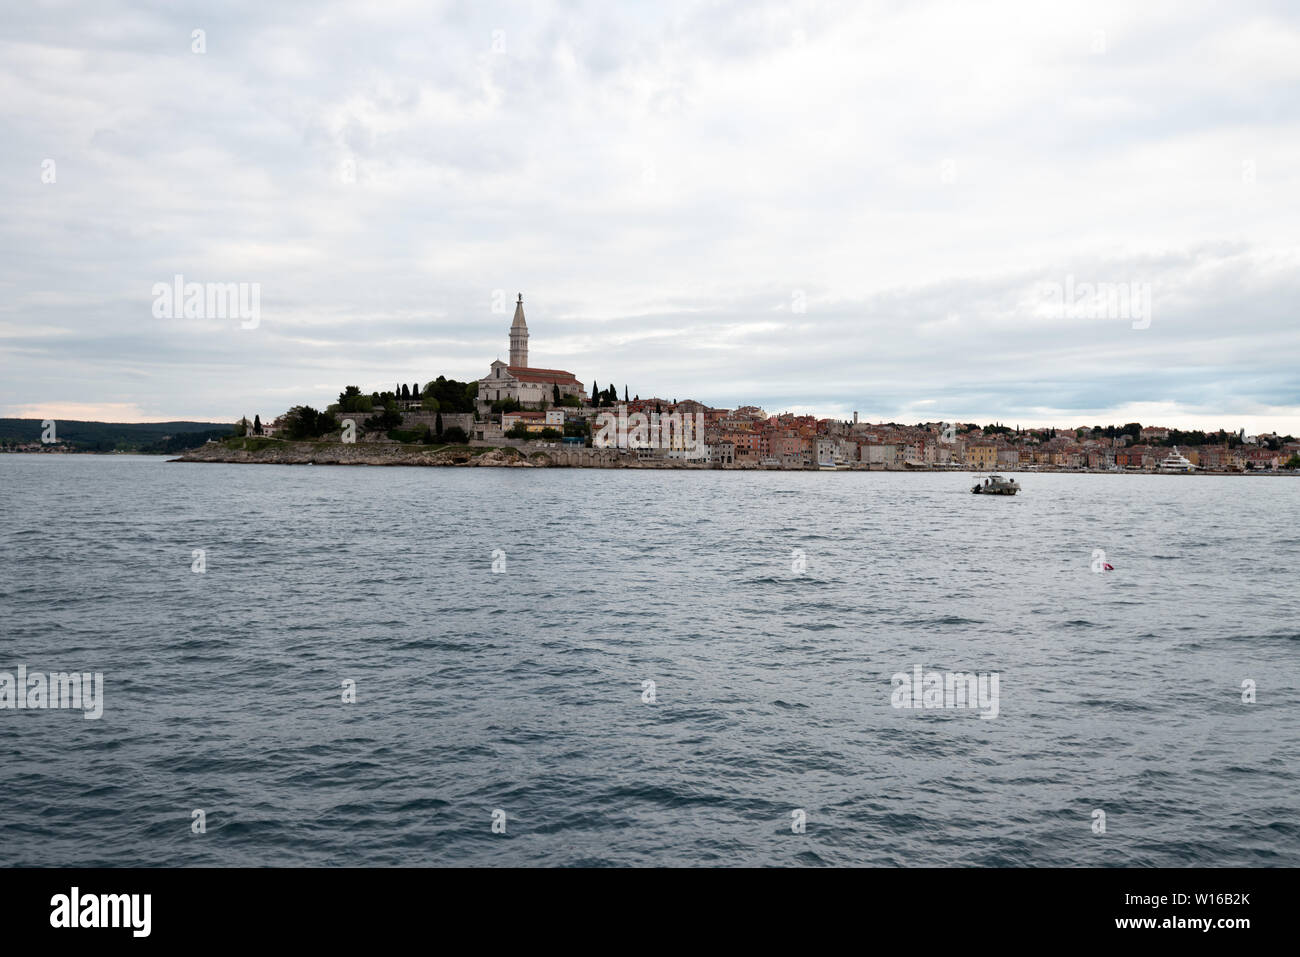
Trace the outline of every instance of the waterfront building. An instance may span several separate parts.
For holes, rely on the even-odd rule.
[[[870,467],[889,469],[898,467],[901,463],[899,451],[900,447],[891,443],[871,442],[861,445],[862,460]]]
[[[1099,470],[1112,470],[1115,466],[1115,454],[1113,449],[1099,448],[1088,452],[1087,457],[1087,464],[1090,469]]]
[[[516,411],[502,413],[501,420],[502,432],[508,431],[516,424],[522,422],[530,433],[535,432],[539,433],[548,428],[562,431],[565,423],[565,417],[562,409],[549,409],[545,411]]]
[[[860,445],[856,440],[843,438],[836,439],[836,453],[837,461],[843,463],[860,463]]]
[[[723,433],[723,441],[730,444],[733,449],[733,459],[736,464],[747,464],[756,465],[760,459],[760,444],[758,434],[753,432],[737,430]]]
[[[995,445],[974,445],[968,447],[966,451],[966,465],[978,471],[991,471],[997,469],[998,449]]]

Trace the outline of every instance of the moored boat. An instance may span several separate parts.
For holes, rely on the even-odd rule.
[[[1175,445],[1171,453],[1158,464],[1161,472],[1184,473],[1189,473],[1195,470],[1196,466],[1188,459],[1179,452]]]

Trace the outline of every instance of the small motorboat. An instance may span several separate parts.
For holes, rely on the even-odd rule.
[[[981,483],[977,483],[971,490],[973,494],[1015,495],[1020,490],[1020,486],[1016,483],[1014,479],[1008,480],[999,475],[991,475]]]

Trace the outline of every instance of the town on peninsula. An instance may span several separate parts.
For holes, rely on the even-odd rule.
[[[445,378],[367,393],[349,384],[324,411],[302,404],[268,419],[242,417],[232,428],[180,434],[145,450],[183,453],[173,461],[234,463],[852,471],[871,470],[1065,471],[1209,474],[1300,474],[1300,440],[1289,434],[1181,430],[1132,422],[1123,425],[1025,428],[943,421],[908,424],[837,420],[789,413],[770,414],[755,406],[716,408],[692,399],[643,398],[594,381],[589,389],[570,371],[529,365],[529,329],[520,293],[509,330],[509,361],[495,359],[484,377],[468,383]],[[77,451],[67,443],[3,440],[0,451]]]

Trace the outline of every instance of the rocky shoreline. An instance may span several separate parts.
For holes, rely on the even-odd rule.
[[[539,464],[512,450],[447,448],[426,448],[375,443],[352,444],[304,442],[279,442],[259,448],[236,448],[221,444],[210,444],[186,452],[171,462],[243,464],[304,465],[358,465],[381,466],[392,465],[445,467],[460,466],[511,467],[535,467]]]
[[[674,461],[642,461],[629,454],[613,454],[576,463],[571,456],[541,450],[529,452],[509,447],[429,447],[376,443],[331,443],[274,441],[248,448],[238,448],[222,443],[213,443],[188,451],[168,462],[199,463],[297,465],[337,465],[533,468],[558,467],[631,468],[704,468]]]

